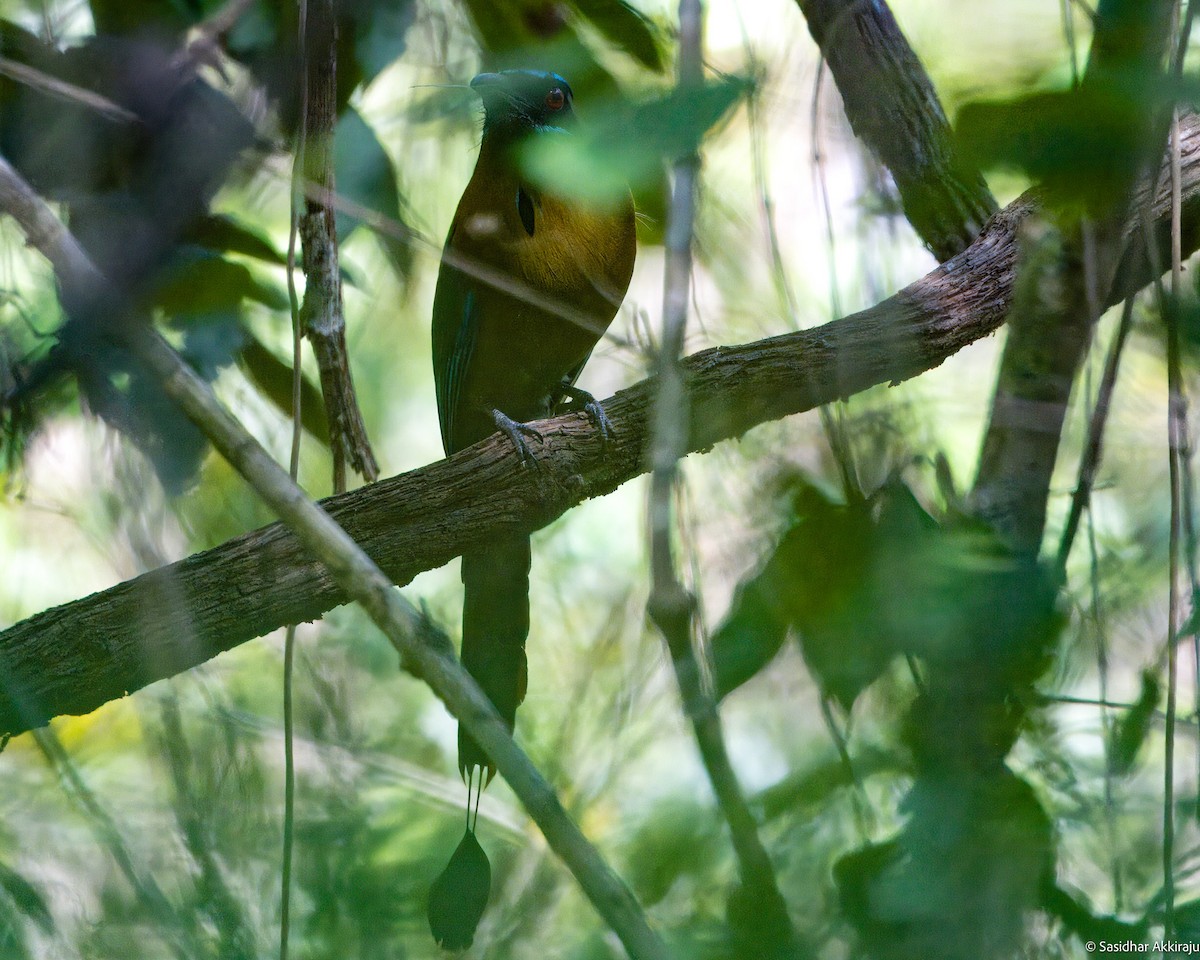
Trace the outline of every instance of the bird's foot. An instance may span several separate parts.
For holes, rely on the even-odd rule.
[[[611,440],[614,430],[611,422],[602,405],[592,394],[573,385],[564,382],[560,389],[560,399],[565,400],[569,399],[571,406],[577,410],[581,410],[587,414],[601,435],[602,443],[606,445]]]
[[[529,466],[538,467],[538,462],[526,441],[526,436],[542,442],[543,436],[540,431],[526,423],[514,420],[498,409],[492,409],[491,415],[497,429],[507,437],[516,450],[523,466]]]

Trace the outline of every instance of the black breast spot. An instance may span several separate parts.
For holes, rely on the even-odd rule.
[[[522,223],[528,235],[532,237],[535,231],[535,213],[533,203],[529,194],[525,191],[523,187],[519,187],[517,194],[517,208]]]

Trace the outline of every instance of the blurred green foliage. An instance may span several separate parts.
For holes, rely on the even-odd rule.
[[[1111,71],[1069,90],[1039,91],[1008,100],[965,104],[958,116],[958,135],[969,155],[983,167],[1004,166],[1018,169],[1045,187],[1053,201],[1100,217],[1121,200],[1119,190],[1151,159],[1153,152],[1146,144],[1151,120],[1164,124],[1174,104],[1195,104],[1200,91],[1194,79],[1177,80],[1143,69],[1130,68],[1121,72]]]
[[[1161,316],[1139,305],[1088,531],[1061,596],[1043,566],[1014,556],[965,514],[951,477],[971,472],[994,375],[995,345],[983,343],[910,385],[857,396],[837,414],[850,441],[850,490],[811,417],[765,426],[688,462],[680,494],[681,550],[700,603],[727,739],[806,957],[1083,957],[1085,940],[1145,939],[1161,922],[1162,603],[1167,535]],[[854,310],[929,269],[885,178],[836,124],[837,98],[811,103],[816,61],[795,3],[709,6],[712,82],[688,95],[669,90],[672,9],[622,0],[353,1],[340,4],[338,183],[342,195],[390,227],[376,233],[350,210],[339,213],[352,355],[368,424],[391,473],[440,456],[428,359],[428,313],[439,237],[475,158],[476,100],[463,85],[476,70],[534,66],[563,73],[576,91],[580,133],[527,157],[532,176],[598,203],[632,181],[643,248],[631,302],[585,372],[598,396],[638,378],[652,363],[666,161],[704,145],[693,347],[753,339],[826,317],[834,298]],[[0,76],[0,153],[18,163],[256,433],[283,455],[292,390],[285,276],[290,140],[297,127],[295,4],[255,1],[228,37],[221,60],[178,89],[163,81],[186,33],[223,7],[217,0],[0,0],[2,56],[104,96],[139,119],[130,122]],[[280,643],[256,641],[178,678],[11,744],[0,760],[0,958],[262,958],[277,954],[281,825]],[[634,483],[537,534],[530,695],[517,733],[571,812],[627,881],[679,960],[760,960],[772,940],[745,888],[645,608],[643,488]],[[0,617],[11,621],[233,536],[271,519],[130,360],[102,338],[71,332],[45,267],[0,226],[0,388],[33,384],[25,429],[8,439]],[[465,790],[454,770],[454,725],[358,611],[346,609],[300,631],[296,694],[299,795],[292,943],[294,957],[437,958],[427,925],[430,893],[462,833]],[[898,3],[895,10],[958,112],[958,131],[980,162],[1057,190],[1068,204],[1095,208],[1144,147],[1140,124],[1195,89],[1117,73],[1085,90],[1069,89],[1054,4]],[[467,957],[602,960],[621,950],[500,781],[483,794],[477,833],[490,858],[490,897]],[[1180,778],[1177,932],[1199,936],[1194,777]],[[319,395],[304,370],[302,479],[320,494],[328,473]],[[461,590],[454,568],[425,574],[407,589],[453,634]],[[441,888],[452,942],[485,896],[469,841],[465,879]],[[1052,536],[1073,474],[1088,396],[1079,390],[1050,508]],[[832,247],[808,178],[825,169]],[[134,444],[139,455],[81,415],[85,407]],[[1197,325],[1191,306],[1179,311],[1191,342]],[[1001,70],[981,68],[981,50],[1002,58]],[[946,454],[940,485],[927,464]]]
[[[662,98],[634,103],[622,100],[592,104],[588,125],[579,135],[531,141],[524,150],[524,167],[532,180],[550,190],[601,206],[615,206],[631,188],[636,196],[660,185],[664,161],[672,161],[696,150],[702,138],[748,90],[747,82],[732,77],[689,92],[674,90]]]

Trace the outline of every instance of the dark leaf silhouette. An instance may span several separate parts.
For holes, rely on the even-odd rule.
[[[1143,671],[1141,681],[1141,687],[1138,699],[1132,708],[1119,717],[1113,729],[1109,752],[1109,761],[1113,772],[1122,776],[1132,770],[1150,729],[1150,724],[1161,698],[1161,689],[1157,677],[1149,671]]]
[[[487,904],[490,892],[491,876],[490,864],[473,831],[468,828],[445,869],[434,882],[429,894],[428,915],[430,929],[436,942],[446,949],[454,951],[464,950],[471,946],[477,926]]]
[[[240,356],[242,368],[259,389],[285,416],[290,417],[292,412],[292,368],[280,360],[264,345],[248,331],[243,329],[243,344]],[[328,427],[319,390],[309,380],[301,378],[301,419],[304,430],[323,443],[328,444]]]
[[[35,922],[42,931],[48,933],[53,932],[55,924],[44,896],[39,889],[23,876],[7,866],[0,865],[0,885],[20,912]]]
[[[239,254],[279,266],[286,264],[286,256],[260,234],[231,216],[223,214],[213,214],[199,218],[187,233],[184,239],[199,246],[215,251]]]
[[[397,174],[390,158],[372,129],[353,108],[347,107],[340,116],[335,135],[334,156],[338,189],[345,198],[388,221],[401,233],[406,229],[406,217],[397,183]],[[391,264],[399,276],[406,277],[411,261],[411,246],[401,237],[380,233],[379,241]],[[337,212],[337,230],[339,241],[343,239],[363,221],[346,212]]]
[[[663,57],[656,29],[643,14],[624,0],[577,0],[576,5],[580,13],[588,20],[611,42],[651,70],[659,71],[663,69]]]

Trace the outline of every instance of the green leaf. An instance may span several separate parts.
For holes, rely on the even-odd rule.
[[[650,21],[639,11],[624,0],[576,0],[575,6],[581,15],[590,22],[611,42],[651,70],[661,71],[664,65],[659,34]]]
[[[201,248],[183,248],[177,252],[171,264],[161,273],[148,297],[149,305],[160,308],[171,317],[234,312],[246,300],[258,302],[274,310],[287,310],[289,303],[287,295],[273,285],[260,281],[246,265],[232,262]]]
[[[750,803],[762,821],[771,821],[785,814],[803,817],[816,816],[824,805],[829,803],[832,794],[841,789],[852,787],[876,774],[888,772],[905,772],[906,766],[899,754],[869,745],[856,750],[850,767],[836,751],[823,759],[787,774],[783,779],[753,796]]]
[[[1014,955],[1025,933],[1027,912],[1038,903],[1044,876],[1053,868],[1054,848],[1051,822],[1030,786],[1000,765],[980,772],[919,775],[900,809],[907,819],[900,833],[884,843],[869,844],[840,858],[833,871],[845,917],[857,929],[867,956],[886,958],[936,957],[940,960],[969,960]]]
[[[1093,81],[1067,91],[1039,92],[1005,101],[968,103],[959,113],[956,133],[967,157],[983,168],[999,167],[1017,169],[1046,186],[1057,203],[1078,204],[1102,214],[1110,204],[1121,201],[1121,191],[1126,189],[1147,157],[1145,140],[1150,118],[1161,114],[1172,102],[1195,99],[1200,88],[1194,80],[1171,81],[1143,70],[1126,70],[1097,76]]]
[[[621,202],[630,188],[661,180],[663,163],[696,150],[704,137],[750,89],[747,80],[730,77],[690,91],[674,90],[664,97],[633,104],[623,100],[588,105],[586,124],[576,134],[538,138],[522,148],[522,161],[530,178],[555,192],[574,196],[601,206]]]
[[[194,0],[91,0],[90,6],[97,34],[121,34],[177,32],[185,31],[201,19],[204,12],[200,4]]]
[[[352,202],[392,222],[400,233],[407,230],[405,212],[397,184],[398,178],[390,157],[371,128],[353,108],[346,108],[337,125],[334,147],[335,174],[339,193]],[[379,241],[392,266],[401,278],[407,276],[411,262],[411,248],[404,239],[377,233]],[[363,221],[340,210],[337,214],[337,231],[340,242]]]
[[[428,907],[428,918],[430,929],[436,942],[446,950],[461,951],[470,947],[490,894],[491,868],[487,857],[472,831],[468,828],[445,869],[435,881],[430,891]]]
[[[1082,941],[1107,941],[1115,943],[1131,940],[1138,945],[1146,941],[1148,932],[1145,920],[1134,923],[1128,923],[1110,915],[1097,914],[1081,895],[1070,891],[1053,881],[1052,875],[1043,881],[1041,899],[1042,905],[1047,912],[1061,920],[1065,928],[1072,932]],[[1178,906],[1175,913],[1176,931],[1180,939],[1186,942],[1195,942],[1200,931],[1188,931],[1185,918],[1189,905],[1195,911],[1195,902]],[[1113,952],[1117,956],[1126,956],[1124,952]],[[1128,955],[1135,955],[1142,951],[1134,951]]]
[[[627,862],[623,871],[640,902],[649,908],[663,900],[680,878],[687,876],[702,877],[713,865],[720,849],[720,830],[709,809],[691,798],[673,797],[663,801],[649,818],[643,822],[626,842]]]
[[[1178,940],[1189,943],[1195,943],[1200,942],[1200,900],[1193,900],[1176,905],[1174,913],[1175,928]]]
[[[879,601],[874,556],[882,547],[866,502],[843,505],[828,500],[815,487],[802,490],[798,501],[802,510],[800,522],[787,533],[776,552],[790,588],[785,595],[805,662],[823,691],[849,710],[861,692],[879,677],[895,653],[894,639],[878,615]]]
[[[361,77],[360,83],[365,86],[402,54],[406,47],[406,34],[415,17],[415,3],[410,0],[355,0],[343,3],[342,14],[354,23],[354,55]]]
[[[1115,723],[1109,748],[1109,761],[1112,771],[1118,775],[1128,774],[1133,768],[1138,754],[1148,735],[1151,721],[1161,699],[1161,689],[1157,678],[1151,671],[1143,671],[1141,679],[1141,689],[1137,702]]]
[[[44,897],[38,889],[20,874],[5,865],[0,864],[0,885],[20,912],[35,922],[42,931],[49,934],[54,932],[55,924]]]
[[[244,343],[240,355],[243,370],[264,395],[289,419],[292,415],[293,372],[291,367],[281,361],[250,332],[243,329]],[[301,423],[306,431],[325,445],[329,444],[328,428],[323,402],[319,389],[302,376],[301,383]]]
[[[191,226],[186,240],[198,246],[224,253],[236,253],[279,266],[286,265],[286,255],[278,250],[264,237],[230,216],[221,214],[210,214],[199,219]]]
[[[1030,683],[1046,668],[1050,643],[1061,627],[1053,588],[1040,565],[1014,558],[990,531],[967,525],[940,527],[902,482],[891,480],[868,499],[840,504],[807,480],[793,480],[793,519],[760,571],[740,585],[729,615],[712,636],[716,691],[723,696],[755,674],[775,655],[789,628],[796,633],[805,661],[823,691],[849,710],[861,691],[875,681],[897,654],[909,654],[950,666],[968,660],[1000,684]]]
[[[504,51],[524,47],[533,39],[530,28],[525,22],[519,5],[510,0],[466,0],[465,4],[484,48],[490,52]]]
[[[784,599],[792,590],[791,572],[777,550],[768,559],[760,571],[745,580],[738,586],[729,613],[711,637],[711,654],[715,689],[718,699],[722,698],[760,672],[775,656],[781,648],[790,627],[790,614]]]
[[[730,614],[713,635],[712,652],[716,689],[720,697],[747,680],[774,658],[790,628],[796,628],[806,663],[823,691],[849,709],[858,694],[882,672],[894,652],[875,612],[874,585],[871,580],[874,521],[867,503],[839,504],[809,482],[797,478],[793,492],[795,518],[759,572],[739,586]]]

